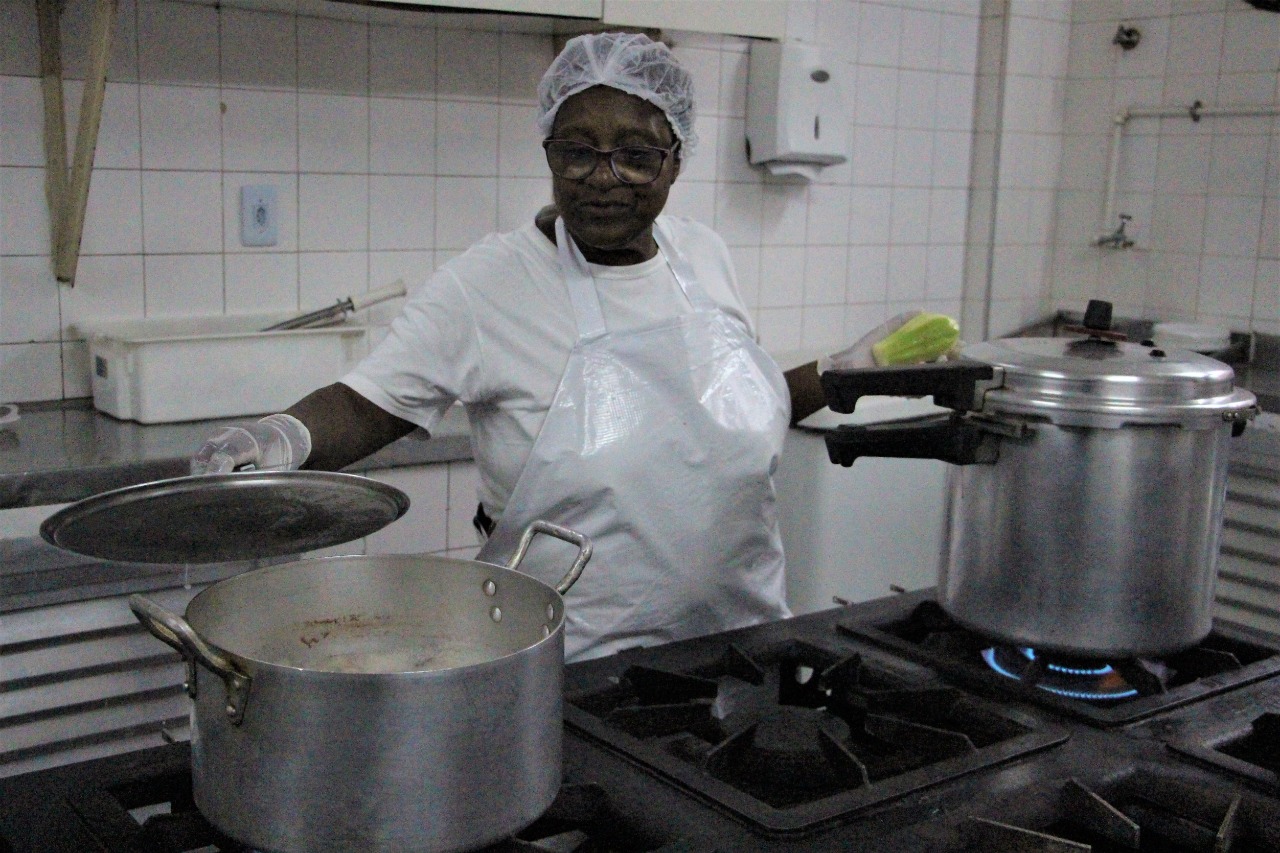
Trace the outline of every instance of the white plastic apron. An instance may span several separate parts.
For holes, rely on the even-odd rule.
[[[639,645],[651,645],[786,617],[784,563],[772,480],[790,418],[789,396],[781,370],[738,324],[712,302],[658,225],[653,236],[693,309],[691,313],[619,333],[608,332],[588,265],[557,219],[557,242],[579,334],[543,425],[498,524],[478,555],[481,560],[505,564],[527,524],[542,518],[587,534],[595,547],[590,563],[566,597],[566,659],[573,660],[601,656]],[[574,549],[549,537],[538,537],[520,568],[550,585],[559,582],[572,561]]]

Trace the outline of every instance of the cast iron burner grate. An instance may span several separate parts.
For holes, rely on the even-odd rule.
[[[148,774],[107,786],[90,786],[69,791],[65,798],[86,831],[105,853],[134,853],[139,850],[151,853],[185,853],[191,851],[226,853],[253,853],[249,849],[220,833],[197,810],[192,798],[190,771],[185,769]]]
[[[189,769],[156,774],[106,787],[93,787],[68,793],[67,801],[103,853],[254,853],[250,849],[217,831],[198,811],[192,798]],[[615,808],[604,788],[589,784],[565,784],[547,812],[527,829],[478,853],[715,853],[699,843],[682,841],[669,842],[638,829]]]
[[[960,828],[969,853],[1009,853],[1013,851],[1038,851],[1042,853],[1131,853],[1135,851],[1175,853],[1272,853],[1280,848],[1280,820],[1274,802],[1237,789],[1206,789],[1205,780],[1166,771],[1140,769],[1113,783],[1094,789],[1074,779],[1065,782],[1050,801],[1037,805],[1038,817],[1031,819],[969,817]]]
[[[1101,661],[1076,658],[1056,658],[1027,649],[1005,646],[957,624],[926,594],[917,593],[888,600],[855,620],[844,619],[836,626],[839,633],[870,640],[932,667],[949,678],[988,695],[1031,702],[1104,727],[1125,724],[1280,672],[1280,652],[1220,623],[1198,646],[1154,660],[1125,659]]]
[[[1246,729],[1215,737],[1204,743],[1175,742],[1171,745],[1176,751],[1256,781],[1273,790],[1280,791],[1280,712],[1266,711],[1253,718]]]
[[[797,833],[838,822],[872,806],[1064,741],[1067,735],[1055,727],[1042,726],[1022,715],[998,709],[955,688],[911,683],[852,654],[837,652],[794,639],[750,653],[730,643],[717,662],[683,670],[632,664],[607,688],[586,690],[569,696],[565,720],[576,728],[769,833]]]

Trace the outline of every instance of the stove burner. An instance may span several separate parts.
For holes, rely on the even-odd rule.
[[[1065,735],[1049,726],[1037,731],[1033,725],[996,710],[954,688],[913,683],[852,655],[794,639],[749,653],[732,644],[709,663],[691,663],[681,670],[621,663],[621,674],[607,679],[611,686],[570,694],[566,714],[569,724],[768,830],[782,832],[810,829],[879,802],[1063,741]]]
[[[856,762],[842,745],[850,737],[850,728],[841,718],[823,710],[797,707],[783,707],[744,727],[708,754],[706,765],[708,772],[716,778],[747,790],[753,790],[763,800],[784,804],[795,796],[800,801],[833,793],[847,787],[847,780],[860,784],[866,781],[856,768]],[[781,796],[774,793],[781,790],[789,793]]]
[[[482,853],[624,853],[715,853],[708,848],[692,841],[682,840],[667,844],[634,828],[615,806],[604,788],[596,784],[563,785],[547,813],[515,837],[485,849]]]
[[[1257,705],[1248,705],[1243,708],[1247,722],[1241,727],[1239,719],[1228,713],[1221,720],[1226,732],[1210,732],[1200,735],[1188,734],[1170,744],[1175,751],[1251,780],[1273,791],[1280,791],[1280,711],[1266,711],[1257,715]]]
[[[1258,853],[1275,850],[1280,842],[1280,823],[1272,805],[1246,793],[1229,790],[1205,790],[1202,780],[1185,779],[1160,771],[1138,771],[1117,782],[1096,790],[1073,778],[1064,784],[1048,816],[1030,825],[1016,819],[971,817],[961,827],[969,853],[990,853],[1027,850],[1060,853],[1127,851]]]
[[[873,642],[935,669],[945,677],[990,696],[1026,700],[1102,727],[1122,725],[1280,673],[1280,650],[1242,627],[1219,621],[1200,645],[1156,659],[1118,659],[1103,662],[1045,658],[1041,652],[1000,646],[999,642],[957,624],[930,595],[929,590],[871,602],[837,624],[837,632]]]
[[[1238,740],[1225,743],[1217,748],[1220,752],[1261,768],[1274,774],[1280,774],[1280,713],[1266,712],[1254,719],[1247,734]]]
[[[1131,686],[1113,665],[1105,662],[1059,657],[1037,654],[1032,648],[999,645],[982,650],[981,656],[991,669],[1004,676],[1031,684],[1038,688],[1067,698],[1088,701],[1118,700],[1138,696],[1140,692]]]

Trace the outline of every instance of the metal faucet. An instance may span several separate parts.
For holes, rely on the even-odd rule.
[[[1128,222],[1132,219],[1132,215],[1119,214],[1120,224],[1115,232],[1099,237],[1096,241],[1096,245],[1119,249],[1126,249],[1134,246],[1134,240],[1126,234],[1125,230]]]

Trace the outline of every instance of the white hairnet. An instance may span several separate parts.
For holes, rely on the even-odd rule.
[[[550,135],[559,106],[569,97],[593,86],[605,85],[644,99],[662,110],[681,146],[681,157],[686,158],[692,154],[698,141],[693,125],[695,119],[692,77],[679,64],[671,50],[664,44],[654,42],[643,34],[625,33],[583,34],[571,39],[541,79],[538,90],[541,111],[538,125],[544,135]]]

